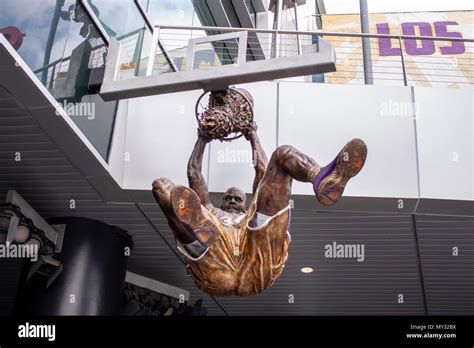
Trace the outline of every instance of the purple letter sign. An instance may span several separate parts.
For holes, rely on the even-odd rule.
[[[399,48],[395,48],[391,46],[391,39],[389,38],[379,38],[378,42],[379,48],[379,55],[382,56],[396,56],[396,55],[400,56],[401,54],[401,49]],[[380,24],[376,24],[377,34],[381,34],[388,35],[390,34],[390,30],[388,24],[386,23],[378,23]]]
[[[441,37],[453,37],[462,38],[462,34],[458,32],[448,32],[447,27],[449,25],[458,25],[458,23],[454,21],[443,21],[441,22],[435,22],[434,24],[436,36]],[[451,46],[446,46],[440,47],[441,54],[461,54],[465,53],[465,46],[463,42],[452,42]]]
[[[405,47],[407,54],[412,55],[430,55],[435,53],[435,46],[433,41],[427,40],[421,40],[421,47],[417,47],[417,41],[413,40],[405,39]],[[432,32],[431,25],[425,22],[411,22],[409,23],[402,23],[402,30],[404,35],[415,35],[415,27],[419,27],[420,32],[420,36],[432,36]]]

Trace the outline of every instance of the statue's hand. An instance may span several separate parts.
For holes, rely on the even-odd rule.
[[[256,134],[258,127],[257,123],[254,121],[253,121],[251,126],[248,132],[244,134],[244,137],[249,141],[251,136]]]
[[[211,142],[213,140],[205,136],[202,132],[200,128],[198,128],[197,131],[198,138],[206,142],[207,143]]]

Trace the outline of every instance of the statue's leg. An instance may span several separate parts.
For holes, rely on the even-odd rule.
[[[288,145],[284,145],[278,147],[273,153],[261,182],[260,182],[257,195],[257,212],[268,216],[272,216],[288,206],[291,196],[292,179],[295,179],[302,182],[310,182],[308,177],[311,172],[317,173],[320,167],[315,160],[304,154],[293,147]]]
[[[278,147],[273,153],[266,171],[260,184],[257,200],[257,212],[270,216],[277,213],[288,205],[291,195],[291,187],[293,179],[303,182],[312,183],[316,195],[321,204],[332,205],[339,199],[343,192],[347,181],[361,170],[365,162],[367,151],[365,143],[359,139],[354,139],[347,143],[332,162],[324,167],[319,166],[315,160],[291,146],[286,145]]]

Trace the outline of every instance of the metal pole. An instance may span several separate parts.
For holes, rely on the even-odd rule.
[[[407,79],[405,63],[404,56],[403,52],[402,41],[401,37],[399,37],[399,42],[400,52],[401,60],[403,75],[404,82],[404,86],[408,86]]]
[[[362,38],[363,57],[364,71],[364,76],[365,84],[373,84],[373,75],[372,62],[371,51],[370,38]],[[368,10],[367,0],[360,0],[360,9],[361,25],[362,33],[370,33],[369,19]]]
[[[273,25],[273,29],[277,31],[273,34],[271,52],[271,58],[277,58],[279,54],[279,41],[280,39],[278,31],[281,29],[281,14],[283,6],[283,0],[278,0],[276,5],[275,6],[274,20]]]
[[[65,0],[57,0],[56,3],[52,21],[47,41],[44,54],[43,65],[44,66],[48,65],[50,61],[52,48],[53,46],[56,33],[60,17],[61,12],[61,8],[64,6]],[[42,79],[43,84],[46,84],[47,78],[48,69],[43,71],[41,81]]]
[[[157,47],[158,47],[159,39],[160,28],[159,27],[155,27],[153,33],[152,41],[151,46],[146,74],[146,76],[151,76],[152,74],[155,60]]]
[[[139,31],[138,36],[137,43],[136,45],[133,59],[135,63],[134,76],[139,76],[140,65],[141,61],[142,51],[145,33],[146,28],[144,27]]]
[[[53,89],[54,79],[56,71],[56,65],[55,63],[52,67],[52,71],[50,80],[49,84],[49,88],[52,92]],[[45,70],[48,71],[48,69]]]
[[[296,30],[299,31],[298,17],[298,13],[297,9],[298,7],[297,0],[294,0],[294,6],[295,24]],[[298,55],[302,54],[301,53],[301,51],[299,35],[297,33],[296,37],[297,41],[297,45]]]
[[[314,28],[312,20],[311,19],[309,31],[310,30],[315,30],[322,29],[321,10],[320,12],[318,0],[315,0],[315,5],[314,24]],[[312,75],[312,82],[315,83],[324,83],[325,74],[315,74],[317,75]],[[317,35],[312,35],[311,38],[311,43],[317,45],[319,44],[319,36]]]

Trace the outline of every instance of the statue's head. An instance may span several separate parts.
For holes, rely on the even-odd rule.
[[[221,209],[226,212],[233,213],[238,213],[238,214],[246,212],[246,205],[245,207],[246,196],[244,191],[236,187],[231,187],[223,194]]]

